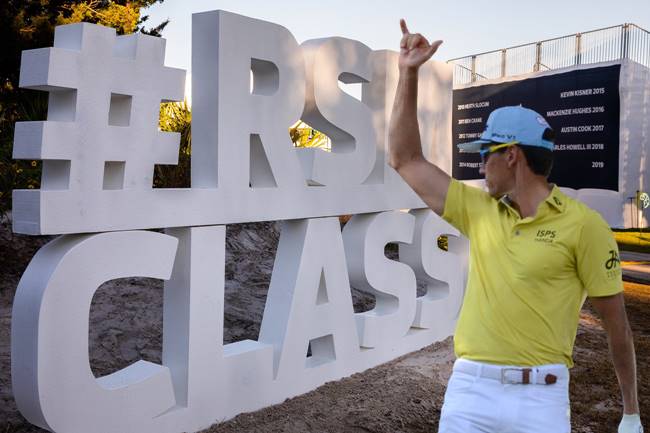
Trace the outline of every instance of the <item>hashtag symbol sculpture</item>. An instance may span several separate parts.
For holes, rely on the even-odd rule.
[[[14,143],[14,159],[43,160],[43,168],[40,193],[55,192],[69,194],[77,194],[90,206],[101,200],[101,190],[135,190],[152,189],[154,164],[178,164],[179,134],[158,131],[160,102],[183,99],[185,71],[164,66],[165,40],[142,34],[117,36],[114,29],[86,23],[80,23],[56,27],[54,47],[24,51],[21,64],[20,87],[49,91],[47,121],[17,122]]]

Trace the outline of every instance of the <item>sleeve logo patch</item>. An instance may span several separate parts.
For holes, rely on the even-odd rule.
[[[611,270],[615,267],[620,266],[620,261],[618,253],[616,250],[610,250],[609,253],[610,257],[608,259],[605,263],[605,267],[607,270]]]

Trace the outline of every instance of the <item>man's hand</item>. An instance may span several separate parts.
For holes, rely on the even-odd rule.
[[[432,57],[442,43],[442,40],[438,40],[430,44],[425,37],[418,33],[412,35],[408,29],[405,20],[401,18],[400,23],[401,30],[403,35],[400,44],[400,52],[398,66],[402,69],[416,69]]]
[[[643,427],[642,427],[639,414],[633,414],[629,415],[625,414],[618,428],[618,433],[643,433]]]

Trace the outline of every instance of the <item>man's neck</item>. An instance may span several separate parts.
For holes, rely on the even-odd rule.
[[[552,189],[552,185],[548,183],[547,179],[541,176],[532,176],[515,183],[514,189],[507,194],[513,206],[519,213],[522,218],[531,217],[535,216],[539,205],[547,199]]]

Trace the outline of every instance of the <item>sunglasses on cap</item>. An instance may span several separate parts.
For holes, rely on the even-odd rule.
[[[480,150],[479,152],[482,162],[484,163],[488,160],[488,155],[499,150],[513,145],[518,144],[518,141],[511,141],[511,142],[495,144]]]

